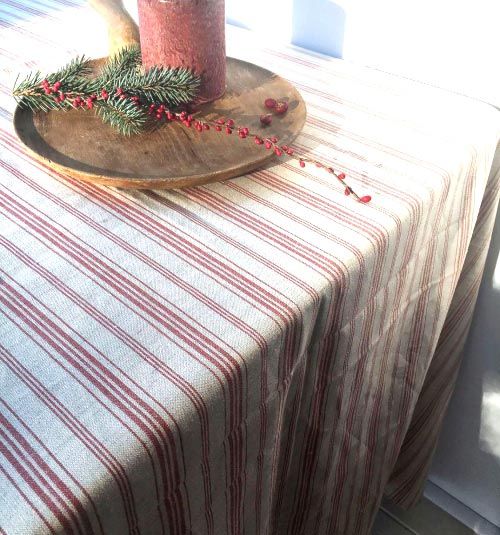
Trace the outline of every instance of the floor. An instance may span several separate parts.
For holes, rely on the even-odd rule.
[[[372,535],[474,535],[474,532],[462,524],[457,520],[428,500],[424,498],[420,504],[408,511],[402,509],[387,502],[383,503],[375,523]]]

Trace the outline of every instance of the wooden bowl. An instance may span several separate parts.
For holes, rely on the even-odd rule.
[[[81,180],[124,188],[149,189],[171,189],[224,180],[241,175],[256,169],[275,156],[273,151],[255,144],[252,137],[240,140],[236,131],[231,135],[213,130],[200,133],[179,123],[167,123],[153,131],[130,137],[121,136],[92,112],[80,109],[34,113],[30,110],[17,108],[14,115],[14,125],[18,137],[36,157],[61,171]],[[275,136],[281,144],[289,145],[301,131],[306,117],[306,106],[299,93],[288,81],[265,69],[237,59],[227,58],[227,88],[223,98],[201,106],[197,115],[206,119],[232,118],[237,125],[249,127],[251,133],[264,137]],[[270,126],[261,126],[260,115],[268,112],[263,103],[267,97],[285,100],[288,104],[288,111],[282,115],[275,115]]]

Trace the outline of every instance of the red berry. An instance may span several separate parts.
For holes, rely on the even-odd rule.
[[[220,125],[215,125],[215,130],[217,131],[221,131],[222,129]]]
[[[202,132],[203,129],[201,125],[198,122],[198,125],[196,125],[196,129],[198,132]]]
[[[203,129],[206,130],[210,130],[210,126],[206,123],[203,123]]]
[[[234,121],[232,119],[228,119],[227,121],[227,125],[230,126],[234,126]]]
[[[156,112],[156,117],[157,119],[161,119],[162,117],[162,115],[159,111],[157,114]]]
[[[270,137],[270,141],[273,143],[277,143],[277,141],[278,141],[276,137],[272,137],[271,139]]]
[[[121,94],[120,95],[120,99],[125,99],[127,98],[125,94],[123,93]]]
[[[227,134],[232,134],[232,129],[228,126],[226,126],[225,130]]]
[[[101,92],[101,94],[102,98],[107,99],[109,96],[109,94],[104,88]]]
[[[86,102],[88,107],[90,108],[88,109],[92,109],[94,105],[93,106],[93,102],[91,98],[89,98],[91,97],[87,98]]]
[[[242,129],[241,127],[241,131],[246,135],[250,134],[249,133],[249,129],[247,127],[243,127]]]
[[[64,93],[60,93],[60,96],[59,97],[61,101],[64,101],[66,99],[66,95]]]
[[[241,139],[245,139],[247,137],[245,133],[243,131],[239,131],[238,134],[238,135]]]
[[[277,147],[276,146],[274,153],[275,151],[275,154],[279,156],[282,155],[282,151]]]
[[[340,180],[344,180],[346,177],[347,176],[343,173],[339,173],[341,174],[337,175]]]
[[[277,101],[274,107],[274,109],[275,113],[280,114],[285,114],[288,109],[288,104],[284,101],[278,100],[280,101]]]
[[[217,122],[219,125],[223,125],[225,124],[225,120],[221,118],[217,120]]]
[[[271,149],[273,145],[272,144],[269,140],[266,140],[265,144],[265,148],[267,149]]]
[[[289,148],[285,145],[283,145],[281,146],[282,150],[286,152],[288,149]]]
[[[254,140],[255,143],[259,145],[262,145],[264,143],[262,139],[258,137],[255,137]]]
[[[58,96],[54,98],[54,101],[57,103],[59,103],[61,100],[59,96]]]
[[[289,148],[287,152],[287,154],[291,155],[294,154],[294,150],[291,148]]]
[[[174,114],[173,116],[172,112],[168,111],[167,114],[168,121],[169,119],[170,121],[174,119]]]
[[[304,168],[305,167],[305,163],[304,160],[300,159],[299,162],[300,167]]]
[[[277,102],[275,99],[271,98],[267,98],[264,103],[267,108],[272,109],[276,106]]]
[[[42,82],[42,86],[45,88],[49,86],[49,82],[45,79]]]
[[[118,88],[117,87],[116,92],[117,95],[121,95],[123,92],[124,91],[120,88]]]
[[[344,192],[346,196],[349,196],[350,195],[350,191],[348,187],[346,187]]]
[[[272,122],[272,115],[270,114],[260,115],[260,122],[264,125],[270,125]]]
[[[370,202],[372,198],[370,197],[372,196],[367,195],[365,196],[364,196],[360,198],[360,202],[365,203],[366,203]]]
[[[52,89],[50,87],[46,87],[48,88],[45,88],[44,92],[47,96],[48,95],[52,93]]]

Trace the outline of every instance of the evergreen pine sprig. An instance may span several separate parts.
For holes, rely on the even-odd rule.
[[[134,134],[139,134],[144,128],[149,121],[148,115],[142,107],[136,105],[136,101],[111,97],[111,98],[101,100],[96,102],[95,107],[96,114],[100,117],[112,127],[120,131],[124,135],[128,136]]]
[[[154,66],[147,70],[142,70],[135,78],[122,80],[122,88],[126,91],[132,92],[139,97],[140,101],[144,103],[149,104],[161,102],[170,107],[174,107],[192,101],[196,95],[200,80],[188,68],[167,68]]]
[[[94,108],[99,116],[124,135],[138,134],[150,120],[146,106],[158,101],[163,102],[171,108],[193,101],[199,88],[200,78],[187,68],[153,67],[147,70],[142,68],[139,45],[133,45],[123,49],[107,61],[96,76],[91,76],[92,66],[89,60],[84,57],[77,58],[61,69],[43,78],[40,72],[30,74],[21,82],[14,87],[13,94],[20,108],[28,108],[35,112],[39,111],[46,112],[53,110],[67,110],[75,108]]]
[[[89,60],[83,56],[74,59],[66,66],[52,74],[42,77],[41,72],[30,73],[23,81],[17,84],[17,78],[13,94],[21,107],[27,107],[34,111],[42,111],[46,112],[51,110],[60,109],[59,103],[55,101],[53,96],[46,89],[46,85],[52,85],[57,83],[71,86],[76,92],[81,93],[85,86],[83,77],[90,73]]]
[[[104,85],[111,83],[118,77],[129,71],[138,70],[141,66],[141,53],[139,45],[131,45],[121,49],[115,54],[109,58],[102,68],[95,82]]]

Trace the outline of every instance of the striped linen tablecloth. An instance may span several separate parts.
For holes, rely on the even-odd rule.
[[[353,201],[323,170],[281,159],[248,175],[222,183],[173,191],[127,191],[82,183],[33,160],[13,134],[12,115],[15,104],[10,95],[16,73],[39,68],[50,71],[82,51],[98,56],[107,47],[105,30],[87,5],[77,0],[3,0],[0,6],[0,411],[0,535],[87,534],[367,535],[385,490],[398,504],[409,505],[419,498],[444,411],[453,386],[479,283],[499,196],[499,177],[490,170],[500,132],[500,116],[495,109],[473,100],[348,63],[262,43],[245,30],[227,28],[228,53],[277,72],[295,84],[308,104],[308,119],[293,147],[346,173],[354,190],[374,197],[369,206]]]

